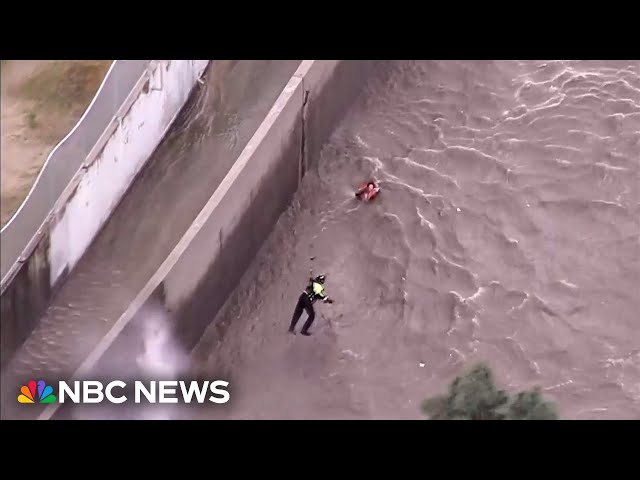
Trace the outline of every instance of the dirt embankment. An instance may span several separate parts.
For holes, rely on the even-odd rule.
[[[5,225],[23,202],[52,149],[67,135],[81,117],[96,93],[112,62],[107,60],[58,61],[52,60],[3,60],[0,65],[1,104],[1,145],[0,160],[1,226]]]

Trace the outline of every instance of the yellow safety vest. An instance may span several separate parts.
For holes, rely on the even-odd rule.
[[[322,294],[324,290],[324,288],[321,284],[314,282],[313,283],[313,293],[317,295]]]

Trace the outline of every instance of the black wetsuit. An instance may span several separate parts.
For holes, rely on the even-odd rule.
[[[314,292],[313,286],[316,280],[310,279],[310,283],[301,294],[296,305],[289,329],[289,332],[293,333],[296,325],[302,314],[303,310],[307,312],[308,318],[301,331],[301,334],[305,335],[309,335],[308,330],[312,324],[315,318],[315,313],[313,305],[315,301],[319,298],[323,300],[327,300],[327,296],[323,293]]]

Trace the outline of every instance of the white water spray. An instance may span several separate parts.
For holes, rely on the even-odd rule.
[[[146,306],[138,313],[142,319],[142,331],[144,351],[135,359],[141,376],[145,378],[168,380],[180,380],[181,375],[187,371],[188,363],[188,356],[178,345],[172,335],[172,318],[161,306]],[[172,413],[178,407],[175,405],[153,405],[136,411],[136,418],[141,419],[167,420],[172,418]]]

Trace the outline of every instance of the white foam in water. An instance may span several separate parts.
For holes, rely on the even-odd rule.
[[[127,378],[119,378],[126,382],[153,380],[182,380],[181,376],[187,370],[187,356],[183,350],[179,348],[172,336],[171,329],[172,320],[169,314],[160,306],[144,306],[138,314],[142,320],[141,331],[144,350],[135,360],[137,368],[134,376],[127,374]],[[93,406],[84,406],[79,409],[75,409],[72,415],[76,419],[106,419],[169,420],[176,417],[176,410],[180,408],[179,404],[166,405],[162,404],[146,405],[137,405],[128,403],[120,405],[113,405],[109,403],[103,403]],[[110,374],[111,378],[119,375]]]
[[[186,366],[187,357],[181,350],[174,341],[171,335],[171,325],[169,314],[162,310],[158,309],[150,309],[144,313],[143,337],[145,352],[137,358],[138,365],[144,373],[153,376],[164,376],[173,377],[181,372]]]
[[[141,377],[145,378],[163,380],[181,380],[180,375],[186,371],[187,365],[187,354],[181,350],[172,337],[171,320],[169,314],[160,308],[146,307],[146,311],[141,311],[141,315],[144,315],[143,328],[144,353],[137,357],[137,363]],[[154,405],[153,407],[136,410],[135,414],[136,418],[143,419],[167,420],[172,418],[171,412],[175,410],[176,406]]]

